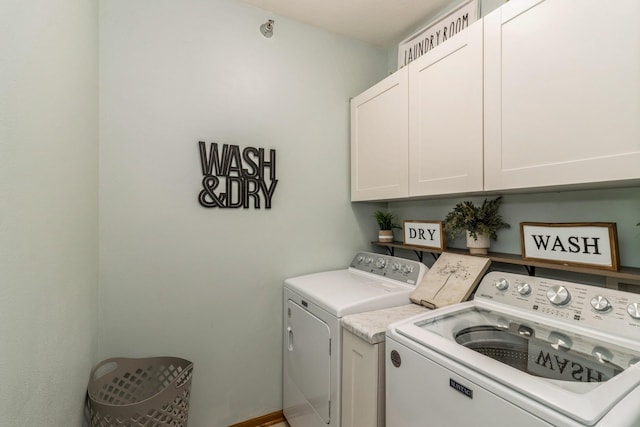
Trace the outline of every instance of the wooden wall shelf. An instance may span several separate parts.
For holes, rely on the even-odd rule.
[[[521,255],[504,253],[490,252],[485,256],[490,258],[492,262],[496,262],[523,266],[530,275],[535,275],[535,267],[594,275],[620,280],[622,281],[627,280],[640,283],[640,268],[628,267],[620,267],[619,271],[614,271],[585,267],[560,264],[541,261],[529,260],[523,260]],[[444,250],[405,245],[401,242],[385,242],[373,241],[372,244],[378,246],[385,247],[391,255],[394,255],[394,249],[410,250],[415,252],[421,262],[423,253],[431,253],[435,258]],[[446,252],[469,255],[468,249],[446,248]]]

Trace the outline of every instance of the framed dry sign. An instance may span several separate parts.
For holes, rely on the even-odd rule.
[[[429,221],[405,220],[403,223],[403,244],[407,245],[444,250],[445,248],[445,243],[443,225],[442,221]]]
[[[524,260],[539,260],[566,265],[581,266],[616,271],[619,267],[619,257],[616,224],[595,222],[591,223],[544,223],[524,222],[520,224],[522,256]]]

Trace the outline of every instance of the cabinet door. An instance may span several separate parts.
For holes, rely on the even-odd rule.
[[[483,134],[482,19],[462,32],[410,64],[409,69],[409,191],[411,196],[446,194],[479,191],[483,190]]]
[[[374,427],[383,424],[384,388],[384,342],[372,345],[357,337],[347,330],[343,330],[343,356],[342,403],[342,427]]]
[[[351,100],[351,201],[391,199],[408,196],[407,154],[408,150],[408,108],[407,69],[402,69],[387,78]]]
[[[292,300],[287,300],[287,308],[289,313],[285,333],[285,358],[284,363],[286,374],[290,378],[295,386],[317,414],[328,425],[331,421],[330,401],[331,397],[331,371],[330,348],[331,334],[329,326],[322,320],[300,306]]]
[[[606,4],[597,0],[522,0],[509,2],[485,17],[485,190],[563,186],[634,179],[640,177],[640,28],[637,23],[640,16],[640,3],[636,0],[622,0]]]

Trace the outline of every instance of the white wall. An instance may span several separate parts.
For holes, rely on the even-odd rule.
[[[287,277],[324,269],[345,267],[356,250],[367,249],[377,233],[372,215],[373,205],[349,203],[349,99],[385,76],[386,53],[230,0],[109,0],[100,2],[100,137],[100,302],[100,357],[121,356],[178,355],[195,363],[189,427],[225,426],[281,409],[282,281]],[[277,150],[277,185],[272,209],[206,209],[198,204],[201,176],[198,140]],[[270,18],[275,19],[275,32],[272,39],[263,38],[258,27]]]
[[[98,121],[97,2],[90,0],[1,0],[0,5],[0,345],[0,426],[78,426],[81,422],[85,392],[91,366],[97,355],[96,335],[97,331],[97,175]]]

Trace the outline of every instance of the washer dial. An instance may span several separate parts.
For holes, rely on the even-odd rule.
[[[635,302],[630,304],[627,307],[627,312],[632,318],[636,319],[640,319],[640,303]]]
[[[495,287],[499,290],[503,291],[508,289],[509,285],[509,281],[503,278],[501,278],[495,281]]]
[[[383,258],[381,257],[376,259],[375,264],[376,267],[381,269],[385,267],[387,263],[387,261]]]
[[[517,290],[519,294],[525,296],[531,294],[532,290],[532,288],[530,284],[526,282],[521,282],[517,284]]]
[[[593,308],[597,311],[599,312],[603,312],[607,311],[611,309],[611,304],[608,299],[601,295],[597,295],[597,296],[591,299],[590,303]]]
[[[559,285],[553,285],[547,292],[547,297],[552,304],[557,305],[564,305],[568,303],[571,299],[571,295],[565,286]]]

